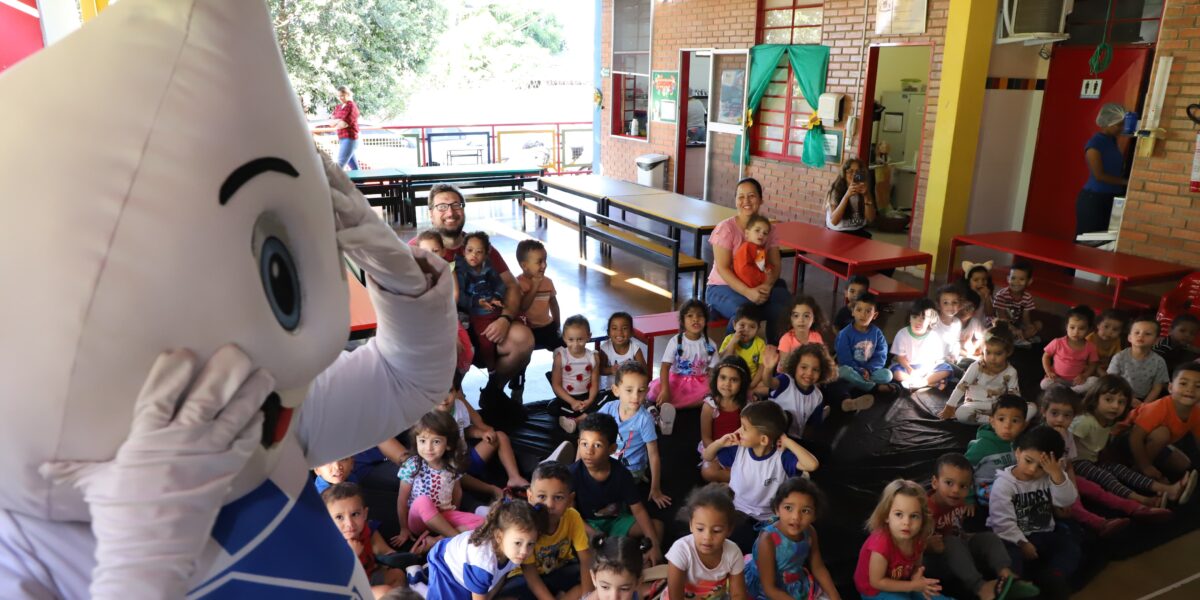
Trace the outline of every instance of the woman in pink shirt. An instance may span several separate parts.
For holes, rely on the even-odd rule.
[[[773,229],[768,235],[766,241],[766,260],[769,266],[766,279],[761,285],[752,288],[742,283],[734,273],[732,262],[733,253],[744,241],[744,231],[747,221],[758,212],[762,204],[762,186],[757,180],[748,177],[740,180],[736,188],[735,204],[737,215],[721,222],[710,235],[709,241],[713,248],[714,264],[707,281],[706,303],[714,314],[727,318],[732,317],[741,305],[751,302],[760,306],[760,317],[767,321],[767,340],[778,340],[782,332],[780,325],[785,310],[789,308],[791,296],[783,281],[779,279],[781,261],[779,248]],[[731,319],[729,331],[733,331]]]

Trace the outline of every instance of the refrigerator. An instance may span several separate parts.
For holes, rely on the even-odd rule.
[[[889,162],[903,164],[915,168],[920,153],[925,105],[925,93],[893,92],[882,92],[881,104],[885,107],[879,126],[877,141],[888,141],[891,148]]]

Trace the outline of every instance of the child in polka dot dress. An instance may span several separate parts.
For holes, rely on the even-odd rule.
[[[547,406],[548,414],[557,418],[560,426],[569,434],[575,431],[578,421],[599,408],[599,358],[597,353],[587,347],[591,337],[590,325],[583,315],[574,315],[564,322],[562,339],[564,346],[556,349],[551,374],[551,384],[556,397]]]
[[[465,442],[459,432],[458,425],[450,414],[435,410],[424,415],[410,431],[416,453],[403,463],[398,474],[401,482],[397,505],[401,532],[390,541],[397,548],[410,539],[416,539],[427,531],[432,535],[452,537],[463,531],[473,530],[481,524],[483,519],[473,514],[456,510],[462,495],[461,478],[466,466]]]

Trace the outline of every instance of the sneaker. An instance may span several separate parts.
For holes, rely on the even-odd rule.
[[[564,416],[559,418],[558,422],[560,426],[567,434],[571,434],[575,432],[577,424],[573,419]]]
[[[1130,519],[1126,518],[1107,519],[1102,526],[1098,529],[1097,534],[1102,539],[1111,537],[1127,528],[1130,524]]]
[[[1029,339],[1021,339],[1014,341],[1013,345],[1017,348],[1027,349],[1032,347],[1033,342]]]
[[[843,412],[850,413],[865,410],[873,406],[875,398],[871,393],[853,398],[843,400],[842,407]]]
[[[661,432],[664,435],[671,435],[676,417],[676,409],[672,404],[663,403],[658,409],[658,415],[657,422]]]
[[[1151,523],[1162,523],[1171,519],[1173,515],[1172,511],[1165,508],[1153,508],[1142,506],[1130,514],[1132,518],[1140,522]]]
[[[566,466],[574,463],[576,456],[576,445],[568,441],[563,441],[543,462],[557,462]]]

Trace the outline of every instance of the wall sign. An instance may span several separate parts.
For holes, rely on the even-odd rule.
[[[836,165],[840,165],[843,146],[843,131],[837,130],[825,129],[823,140],[825,159],[827,163],[832,163]]]
[[[877,0],[875,31],[876,35],[923,34],[926,30],[927,0]]]
[[[675,123],[677,119],[677,105],[679,93],[679,71],[651,71],[651,120],[666,123]]]

